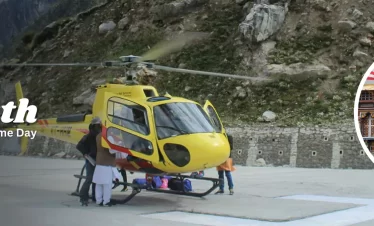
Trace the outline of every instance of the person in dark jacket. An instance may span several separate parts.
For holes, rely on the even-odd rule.
[[[82,138],[78,143],[76,147],[83,155],[86,159],[85,163],[86,169],[86,179],[80,190],[80,202],[84,205],[88,205],[89,193],[90,186],[92,183],[92,200],[96,203],[95,196],[95,185],[92,181],[95,168],[95,166],[87,159],[90,158],[96,161],[97,146],[96,143],[96,137],[101,131],[101,124],[99,119],[94,118],[89,126],[89,133],[82,137]]]

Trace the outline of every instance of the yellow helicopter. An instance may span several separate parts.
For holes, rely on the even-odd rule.
[[[159,65],[149,62],[179,48],[196,37],[196,34],[183,34],[181,38],[159,44],[141,57],[132,55],[120,57],[120,61],[112,61],[100,63],[43,63],[5,64],[1,66],[90,66],[121,67],[125,68],[126,76],[113,82],[97,86],[91,114],[76,114],[59,116],[55,118],[38,119],[36,123],[17,125],[17,128],[37,131],[37,134],[73,144],[77,144],[84,135],[88,133],[89,124],[94,117],[100,117],[102,124],[102,145],[106,148],[111,149],[128,154],[132,159],[117,159],[118,168],[131,172],[139,172],[146,173],[147,177],[161,175],[174,175],[182,181],[191,176],[181,175],[185,173],[194,172],[217,166],[226,161],[230,153],[230,147],[225,129],[215,108],[208,100],[202,105],[194,101],[169,95],[160,95],[154,86],[144,84],[140,84],[137,80],[140,74],[148,79],[155,75],[153,69],[184,73],[218,76],[251,80],[268,80],[263,78],[251,77],[168,67]],[[149,191],[200,197],[207,195],[219,186],[219,179],[202,177],[197,179],[212,181],[213,185],[208,191],[201,193],[145,188]],[[133,188],[132,194],[120,202],[124,204],[142,190],[138,185],[130,183],[117,183],[116,186],[123,184]],[[17,99],[23,98],[21,83],[17,81],[16,86]],[[80,180],[84,178],[82,169],[81,174],[74,176],[80,179],[76,190],[73,194],[79,194]],[[26,152],[27,138],[22,138],[22,153]],[[115,139],[108,139],[110,136]]]

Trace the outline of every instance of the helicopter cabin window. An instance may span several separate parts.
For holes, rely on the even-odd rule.
[[[217,132],[221,132],[222,130],[221,124],[217,114],[216,113],[214,109],[210,106],[208,106],[207,109],[208,109],[209,117],[210,117],[215,128]]]
[[[149,126],[147,118],[147,113],[146,109],[142,106],[130,101],[122,99],[116,98],[111,98],[108,102],[108,107],[107,113],[108,117],[112,123],[119,125],[125,128],[136,132],[145,135],[149,135]]]
[[[209,119],[207,115],[204,111],[201,106],[193,103],[178,102],[176,103],[172,103],[162,104],[154,107],[154,115],[158,139],[164,139],[170,137],[183,135],[187,134],[202,133],[213,133],[215,130]]]
[[[152,155],[154,151],[153,146],[151,142],[147,140],[122,130],[116,128],[110,127],[107,131],[107,138],[109,142],[113,144],[121,147],[131,149],[129,150],[139,152],[146,155]]]

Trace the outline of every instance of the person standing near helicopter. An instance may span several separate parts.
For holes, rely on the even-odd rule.
[[[89,133],[82,137],[82,138],[78,143],[76,147],[83,155],[86,159],[85,163],[86,171],[86,179],[80,190],[80,200],[83,206],[88,204],[89,194],[90,185],[92,184],[92,199],[95,203],[95,184],[91,182],[93,177],[95,166],[87,159],[90,158],[96,161],[96,135],[100,133],[101,127],[100,121],[94,118],[91,122],[89,126]]]
[[[234,193],[233,186],[234,186],[232,177],[231,172],[235,171],[235,167],[233,166],[233,162],[231,154],[231,152],[233,148],[233,137],[230,135],[228,135],[228,138],[230,146],[230,155],[228,159],[223,163],[215,168],[218,170],[219,179],[222,179],[222,182],[220,183],[219,190],[214,194],[223,194],[224,192],[224,173],[226,177],[228,182],[228,183],[230,195],[233,195]]]
[[[101,142],[102,134],[101,131],[96,137],[97,153],[96,162],[96,166],[93,177],[93,181],[96,185],[96,203],[101,206],[112,206],[113,204],[111,201],[112,186],[114,177],[113,172],[113,167],[116,167],[115,156],[116,152],[103,147]]]

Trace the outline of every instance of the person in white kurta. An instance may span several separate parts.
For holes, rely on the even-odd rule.
[[[113,174],[112,167],[110,166],[97,165],[94,172],[93,181],[97,186],[96,193],[96,203],[100,205],[109,206],[111,205],[110,202],[112,186],[111,186],[113,182]]]
[[[96,203],[100,205],[106,206],[110,206],[113,204],[110,202],[112,191],[112,184],[115,177],[118,177],[114,173],[113,168],[115,168],[115,155],[116,151],[105,148],[101,145],[101,133],[96,136],[97,148],[97,153],[96,166],[95,171],[93,177],[93,181],[96,185]]]

